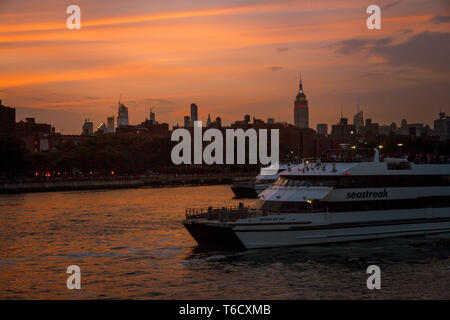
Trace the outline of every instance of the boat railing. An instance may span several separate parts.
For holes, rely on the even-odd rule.
[[[248,213],[249,207],[239,203],[239,206],[225,207],[220,207],[212,208],[214,207],[202,208],[187,208],[185,211],[186,216],[186,220],[197,220],[201,219],[210,220],[218,220],[222,222],[235,221],[235,220],[248,217]]]

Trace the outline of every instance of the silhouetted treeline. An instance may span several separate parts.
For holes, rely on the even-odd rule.
[[[41,176],[46,174],[63,176],[84,175],[104,176],[115,175],[159,173],[180,174],[228,173],[247,172],[257,172],[258,165],[183,165],[177,166],[172,164],[170,156],[172,148],[176,143],[164,136],[116,135],[102,135],[83,140],[78,146],[72,141],[58,145],[55,151],[47,152],[27,153],[23,141],[7,139],[0,140],[0,175],[4,177],[33,176],[37,174]],[[428,155],[432,155],[434,159],[450,155],[450,140],[439,142],[433,142],[425,139],[417,138],[404,143],[401,148],[395,143],[385,143],[380,153],[391,154],[413,155],[409,159],[416,159]],[[292,157],[292,153],[280,143],[280,156],[282,160],[299,161]],[[373,145],[364,145],[364,147],[377,147]]]
[[[233,166],[211,165],[173,165],[170,157],[172,148],[176,143],[163,136],[115,135],[102,135],[83,140],[78,146],[72,141],[59,144],[55,151],[31,153],[27,153],[23,142],[16,140],[0,140],[0,175],[5,177],[44,175],[48,173],[52,176],[91,175],[99,176],[133,174],[164,173],[194,174],[256,171],[258,166],[237,165]]]
[[[0,174],[3,176],[18,176],[22,175],[26,172],[31,168],[31,164],[26,158],[26,151],[25,146],[23,142],[19,140],[4,138],[6,139],[0,139]]]

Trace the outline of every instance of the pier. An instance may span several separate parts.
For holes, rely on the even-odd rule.
[[[110,189],[132,188],[151,187],[170,187],[189,186],[212,185],[229,184],[254,178],[255,174],[234,176],[223,174],[216,174],[212,175],[158,175],[135,177],[95,178],[73,179],[62,180],[56,179],[50,179],[46,181],[34,181],[10,182],[0,183],[0,194],[15,193],[42,192],[63,191],[89,190]]]

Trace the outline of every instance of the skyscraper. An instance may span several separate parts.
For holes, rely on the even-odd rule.
[[[190,107],[191,107],[191,117],[190,115],[191,127],[195,126],[194,125],[195,121],[198,121],[198,108],[196,104],[192,103]]]
[[[82,135],[93,135],[93,122],[88,119],[85,119],[85,123],[83,125],[82,131]]]
[[[152,111],[150,111],[150,123],[155,124],[156,124],[156,122],[155,113]]]
[[[434,128],[435,132],[440,138],[440,140],[443,140],[450,139],[450,117],[446,116],[445,112],[440,112],[439,115],[439,119],[435,120],[434,121]]]
[[[113,116],[109,117],[107,117],[107,128],[106,132],[109,133],[114,133],[115,129],[114,127],[115,117]]]
[[[317,134],[323,136],[327,136],[328,134],[328,127],[326,123],[321,123],[317,124]]]
[[[294,105],[294,123],[296,128],[308,128],[309,126],[309,117],[308,102],[305,95],[303,91],[302,79],[300,75],[299,93],[298,91]]]
[[[184,116],[184,127],[186,128],[191,127],[191,120],[189,116]]]
[[[355,127],[356,132],[359,133],[360,131],[364,126],[363,112],[359,107],[359,96],[357,99],[357,112],[353,119],[353,124]]]
[[[119,105],[117,121],[117,126],[120,127],[127,126],[129,125],[128,116],[128,108],[123,104],[119,101]]]

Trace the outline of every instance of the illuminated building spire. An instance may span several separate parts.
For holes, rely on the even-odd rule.
[[[299,91],[302,92],[303,92],[302,78],[301,73],[300,71],[300,76]]]
[[[302,75],[300,74],[299,91],[296,97],[294,104],[294,124],[296,128],[308,128],[309,126],[309,117],[308,102],[305,94],[303,91]]]

